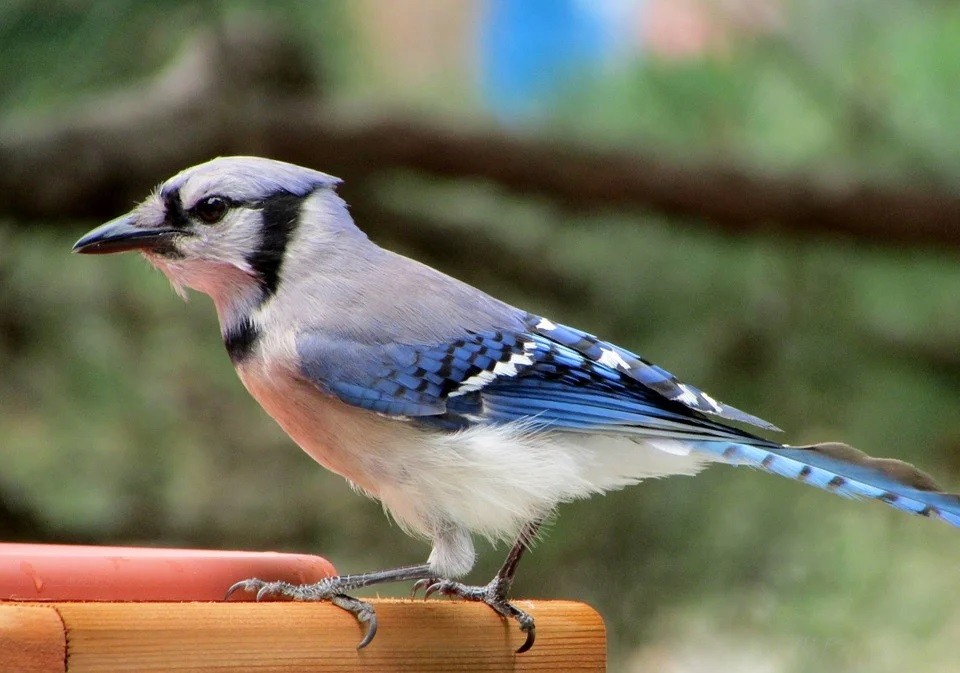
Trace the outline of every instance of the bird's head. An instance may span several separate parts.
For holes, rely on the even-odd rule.
[[[322,238],[329,234],[358,233],[346,215],[342,202],[332,191],[340,180],[324,173],[278,161],[254,157],[223,157],[189,168],[166,181],[131,212],[92,230],[75,243],[74,252],[92,254],[138,251],[168,276],[179,293],[186,286],[211,295],[216,301],[230,295],[258,292],[260,298],[276,292],[286,251],[302,220],[309,220],[311,231],[304,235]]]

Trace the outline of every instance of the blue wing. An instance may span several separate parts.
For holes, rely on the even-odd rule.
[[[498,424],[527,418],[551,427],[573,430],[637,432],[683,438],[751,438],[749,434],[709,420],[706,413],[774,430],[769,423],[716,401],[698,389],[682,383],[666,371],[625,350],[584,333],[529,314],[524,319],[524,329],[469,332],[447,343],[432,345],[364,345],[340,341],[333,342],[321,335],[305,334],[297,341],[303,375],[346,402],[384,415],[416,417],[420,422],[455,429],[479,422]]]
[[[718,401],[692,385],[683,383],[669,372],[620,347],[601,340],[591,334],[546,320],[537,316],[528,315],[527,324],[531,331],[569,348],[580,354],[589,361],[595,363],[606,363],[623,376],[636,382],[670,400],[678,402],[693,410],[775,431],[780,429],[764,420]]]

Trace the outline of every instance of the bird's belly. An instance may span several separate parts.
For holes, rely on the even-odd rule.
[[[264,375],[263,370],[237,367],[245,386],[271,416],[314,459],[380,500],[405,528],[427,535],[452,526],[498,538],[510,538],[526,523],[543,516],[559,503],[619,488],[650,477],[696,473],[707,461],[703,456],[675,450],[672,444],[622,436],[598,436],[563,433],[530,433],[529,424],[481,425],[457,433],[431,432],[400,420],[384,417],[344,403],[289,373]]]

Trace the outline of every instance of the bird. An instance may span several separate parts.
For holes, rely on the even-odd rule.
[[[878,500],[900,510],[960,525],[960,496],[944,492],[929,475],[900,460],[875,458],[840,442],[793,446],[762,437],[758,431],[779,432],[773,424],[723,402],[626,349],[581,330],[513,306],[433,268],[374,244],[355,224],[337,190],[341,180],[323,172],[268,158],[230,155],[196,165],[166,180],[131,212],[88,232],[72,248],[87,255],[139,251],[185,299],[189,288],[212,298],[225,348],[244,386],[293,441],[324,467],[345,477],[357,490],[378,500],[405,531],[431,543],[425,563],[331,577],[305,585],[251,578],[235,583],[227,592],[332,603],[354,614],[362,629],[361,649],[374,639],[378,626],[373,605],[349,595],[356,589],[387,582],[413,582],[413,590],[483,602],[526,634],[518,653],[531,649],[537,636],[533,617],[510,600],[518,563],[558,505],[667,475],[692,475],[713,463],[752,467],[852,498]],[[469,585],[460,581],[474,566],[476,536],[513,543],[503,565],[486,585]]]

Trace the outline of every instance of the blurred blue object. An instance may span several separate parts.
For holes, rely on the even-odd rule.
[[[488,108],[505,121],[520,120],[545,112],[572,78],[589,76],[607,62],[623,42],[629,22],[624,21],[626,13],[639,10],[642,0],[600,0],[593,2],[582,0],[488,0],[481,22],[480,49],[480,72],[482,97]]]

